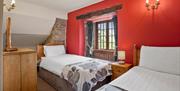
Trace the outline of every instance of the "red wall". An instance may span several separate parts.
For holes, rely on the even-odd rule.
[[[148,11],[145,6],[145,0],[105,0],[105,1],[86,7],[69,13],[68,16],[67,38],[67,52],[70,53],[76,54],[83,55],[84,47],[84,38],[83,25],[83,21],[81,20],[76,20],[76,16],[89,12],[105,8],[112,6],[116,4],[123,4],[123,8],[117,12],[118,20],[118,49],[121,50],[125,50],[126,52],[126,60],[128,63],[132,63],[132,57],[133,59],[132,52],[133,44],[143,45],[162,46],[180,46],[180,8],[179,3],[180,5],[180,0],[160,0],[160,5],[158,9],[159,10],[152,11]]]

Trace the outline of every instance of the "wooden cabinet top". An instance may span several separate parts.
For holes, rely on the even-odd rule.
[[[115,66],[125,68],[131,68],[132,66],[132,64],[129,64],[125,63],[127,64],[122,64],[112,63],[112,66]]]
[[[10,55],[21,54],[32,53],[36,53],[36,51],[32,49],[28,48],[18,48],[18,50],[16,51],[7,52],[3,52],[3,55]]]

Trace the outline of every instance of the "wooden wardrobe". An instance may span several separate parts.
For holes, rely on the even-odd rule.
[[[3,91],[36,91],[37,89],[37,74],[36,61],[37,57],[36,56],[36,52],[34,50],[30,49],[18,49],[18,51],[10,52],[4,52],[3,55],[3,68],[4,73],[3,75],[4,79],[3,84],[4,86]]]

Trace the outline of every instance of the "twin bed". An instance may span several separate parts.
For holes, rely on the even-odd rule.
[[[142,46],[141,50],[135,46],[134,49],[134,67],[120,77],[118,78],[106,85],[97,90],[98,91],[180,91],[180,47],[156,47]]]
[[[153,47],[143,46],[141,49],[134,46],[134,60],[133,58],[134,67],[124,74],[118,78],[110,82],[111,70],[111,63],[105,60],[96,59],[94,58],[90,58],[74,55],[69,54],[65,54],[65,52],[59,54],[56,52],[63,51],[62,46],[58,49],[57,45],[64,45],[64,42],[56,44],[49,44],[48,46],[38,45],[37,51],[38,53],[38,58],[41,59],[40,67],[39,72],[39,76],[46,81],[58,91],[114,91],[180,91],[180,47]],[[48,55],[52,55],[48,57]]]
[[[110,82],[111,70],[111,65],[109,61],[99,59],[91,58],[75,55],[69,54],[65,54],[65,50],[62,42],[57,44],[50,44],[45,46],[41,45],[38,45],[37,49],[38,55],[38,57],[41,61],[39,71],[39,76],[46,81],[58,91],[93,91],[97,89],[107,83]]]

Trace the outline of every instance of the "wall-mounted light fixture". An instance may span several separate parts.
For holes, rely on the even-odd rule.
[[[5,0],[4,6],[8,11],[12,11],[10,10],[15,9],[15,0]]]
[[[155,1],[152,5],[149,0],[146,0],[146,6],[148,10],[153,9],[151,10],[158,9],[159,4],[160,6],[160,1],[159,0],[155,0]]]

